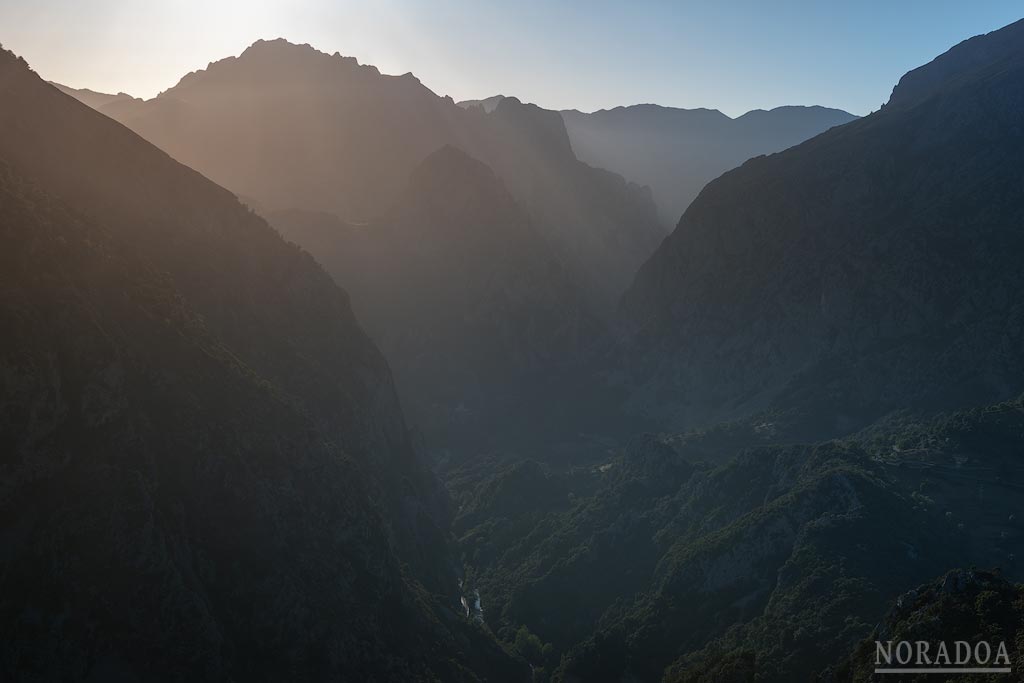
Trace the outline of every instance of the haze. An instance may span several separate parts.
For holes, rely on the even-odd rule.
[[[960,680],[1021,680],[1024,652],[1024,164],[1024,17],[998,28],[1008,4],[971,8],[933,3],[859,9],[797,4],[573,4],[387,3],[383,9],[305,0],[294,4],[50,2],[0,0],[0,125],[0,632],[0,681],[325,681],[485,683],[861,683],[877,680],[878,644],[892,642],[897,674],[983,672]],[[958,661],[905,662],[901,651],[945,646]]]
[[[823,104],[861,115],[877,109],[901,74],[968,37],[993,30],[1017,18],[1019,4],[1006,0],[983,3],[943,2],[781,3],[579,2],[547,3],[531,0],[513,4],[464,0],[345,2],[323,0],[130,3],[117,0],[43,0],[30,3],[0,0],[3,45],[26,58],[44,78],[104,92],[124,92],[148,98],[175,84],[181,75],[230,54],[238,54],[256,38],[282,37],[355,57],[395,75],[412,71],[433,90],[459,100],[490,96],[496,88],[551,109],[575,108],[585,111],[647,101],[677,107],[712,107],[734,116],[752,109],[791,104]]]

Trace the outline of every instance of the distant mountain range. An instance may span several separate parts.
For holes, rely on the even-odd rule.
[[[807,437],[847,433],[895,409],[944,410],[1008,399],[1020,391],[1024,368],[1024,304],[1016,294],[1024,285],[1024,232],[1024,185],[1020,160],[1024,155],[1021,98],[1024,94],[1024,22],[970,40],[902,78],[882,110],[775,155],[753,159],[709,184],[687,210],[677,228],[640,271],[622,301],[621,314],[630,332],[622,355],[634,380],[632,407],[680,424],[698,424],[764,410],[803,423]]]
[[[528,406],[534,427],[545,397],[561,384],[567,407],[583,383],[606,411],[611,402],[577,369],[571,380],[561,374],[597,356],[606,345],[607,318],[642,262],[654,251],[664,234],[649,191],[577,159],[566,121],[581,130],[606,120],[603,112],[581,118],[549,111],[503,96],[458,105],[431,92],[411,75],[389,77],[352,59],[277,40],[256,42],[240,56],[217,61],[149,101],[64,88],[71,95],[122,122],[178,159],[231,189],[269,218],[288,238],[307,248],[353,296],[355,308],[398,372],[400,390],[418,425],[432,434],[466,431],[468,420],[478,433],[510,441],[510,427]],[[720,114],[714,138],[692,129],[669,150],[689,169],[698,138],[727,168],[768,145],[801,138],[835,117],[826,110],[796,108],[759,117],[753,113],[734,122]],[[429,156],[432,170],[448,180],[430,186],[443,197],[476,197],[471,207],[448,207],[414,183],[428,176],[422,165]],[[457,166],[456,158],[475,159],[493,187],[483,188],[474,173],[434,167],[443,160]],[[619,143],[648,158],[637,136],[625,135]],[[576,430],[560,411],[561,431]]]
[[[508,97],[491,112],[469,111],[430,91],[412,75],[386,76],[352,58],[325,54],[305,45],[259,40],[238,57],[223,59],[184,77],[178,84],[151,100],[103,99],[88,93],[68,92],[123,123],[182,162],[232,190],[261,211],[298,209],[331,213],[348,222],[372,221],[388,212],[404,188],[412,171],[430,154],[448,143],[491,166],[524,208],[596,308],[609,312],[641,263],[653,252],[665,233],[649,191],[576,159],[560,115]]]
[[[768,111],[755,110],[733,119],[715,109],[682,109],[650,104],[644,104],[586,113],[575,110],[562,110],[561,114],[575,154],[586,163],[618,173],[628,180],[651,188],[662,222],[673,227],[686,208],[708,182],[752,157],[777,152],[809,139],[834,126],[850,122],[858,117],[843,111],[817,106],[785,106]],[[481,100],[459,101],[460,106],[492,112],[507,98],[501,94]]]
[[[768,110],[755,110],[733,119],[713,109],[683,109],[644,104],[586,113],[573,110],[561,111],[575,153],[584,161],[621,174],[629,180],[651,187],[662,219],[674,227],[688,206],[708,182],[753,157],[778,152],[809,139],[833,127],[847,123],[858,118],[844,111],[817,106],[786,106]]]
[[[587,114],[573,109],[561,112],[573,151],[582,161],[623,175],[628,180],[650,187],[660,216],[667,225],[674,225],[702,188],[723,173],[754,157],[776,153],[834,127],[853,121],[856,117],[841,110],[828,109],[823,106],[779,106],[771,111],[755,110],[733,120],[718,111],[705,109],[685,110],[657,104],[635,104]],[[462,106],[493,112],[506,96],[497,95],[484,99],[468,99],[458,103]]]

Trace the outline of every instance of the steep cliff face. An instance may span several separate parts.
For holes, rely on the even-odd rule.
[[[10,541],[2,562],[2,621],[17,625],[4,647],[0,668],[11,680],[135,680],[152,676],[250,680],[350,676],[360,679],[472,678],[509,663],[482,633],[453,615],[455,579],[445,540],[447,501],[409,444],[387,365],[355,322],[346,297],[308,255],[288,243],[232,196],[121,127],[44,83],[12,54],[0,52],[0,310],[5,335],[0,343],[0,371],[6,391],[0,409],[2,535]]]
[[[298,209],[331,213],[350,223],[377,219],[391,209],[418,163],[445,144],[452,144],[493,167],[599,306],[612,307],[641,262],[653,251],[663,234],[650,194],[615,175],[589,167],[575,158],[560,115],[509,98],[492,111],[462,109],[448,97],[438,97],[412,75],[386,76],[352,58],[324,54],[310,47],[275,40],[257,42],[236,58],[230,57],[184,77],[180,83],[150,101],[99,107],[101,111],[121,121],[183,163],[198,170],[266,211]]]
[[[1018,349],[1024,334],[1024,311],[1015,293],[1023,283],[1018,263],[1024,252],[1024,186],[1021,182],[1022,128],[1024,23],[969,41],[905,78],[883,110],[781,153],[752,160],[710,184],[687,211],[673,234],[641,270],[620,309],[631,330],[626,355],[636,378],[633,407],[685,423],[772,408],[796,410],[818,434],[840,433],[899,406],[928,410],[1003,399],[1019,391],[1016,380],[1024,370]],[[987,43],[1000,56],[983,68],[976,56]]]

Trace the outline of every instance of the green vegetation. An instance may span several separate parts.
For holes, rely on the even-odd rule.
[[[1015,558],[1024,547],[1024,529],[1016,525],[1024,472],[1014,464],[1024,447],[1024,401],[1019,400],[922,421],[895,417],[846,440],[810,445],[780,445],[739,424],[678,436],[637,438],[611,460],[560,472],[530,461],[513,465],[482,481],[453,474],[455,496],[464,503],[455,521],[468,577],[481,592],[486,623],[531,663],[539,662],[534,645],[551,644],[543,671],[555,681],[649,680],[684,681],[802,681],[842,659],[865,637],[900,593],[957,565],[999,566],[1011,576],[1020,571]],[[708,448],[709,436],[726,432],[762,442],[728,456]]]
[[[873,672],[876,662],[876,641],[891,641],[928,642],[934,658],[939,642],[946,643],[950,657],[956,658],[955,642],[959,641],[968,644],[972,652],[980,642],[987,643],[995,657],[1000,643],[1005,644],[1008,661],[999,663],[1011,667],[1014,677],[1006,674],[975,674],[957,675],[954,680],[969,683],[996,683],[1007,680],[1018,680],[1024,667],[1024,585],[1010,583],[998,572],[960,569],[949,572],[938,580],[927,583],[899,597],[885,618],[854,651],[826,673],[828,683],[859,683],[876,680]],[[914,680],[932,683],[950,680],[949,674],[914,675]]]

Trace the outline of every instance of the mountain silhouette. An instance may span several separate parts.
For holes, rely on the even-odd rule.
[[[598,308],[609,311],[640,265],[653,251],[665,234],[648,191],[609,172],[590,167],[576,158],[560,115],[506,97],[491,111],[458,107],[450,98],[437,96],[411,74],[388,76],[353,59],[280,40],[258,41],[237,57],[229,57],[183,77],[178,84],[153,99],[128,106],[101,105],[100,110],[128,126],[179,161],[195,169],[267,211],[296,209],[332,213],[348,223],[375,220],[389,211],[405,187],[412,170],[431,153],[448,143],[489,165],[504,182]]]
[[[831,130],[783,153],[753,159],[709,184],[682,217],[678,227],[640,271],[620,309],[632,332],[624,354],[635,378],[633,407],[684,423],[738,415],[764,409],[794,410],[817,435],[843,433],[894,409],[941,410],[1004,400],[1019,392],[1024,363],[1017,350],[1024,339],[1024,312],[1016,293],[1024,283],[1018,263],[1024,253],[1024,185],[1021,181],[1024,22],[969,40],[903,78],[886,106],[868,117]]]
[[[412,447],[386,362],[355,321],[347,297],[313,261],[225,191],[112,121],[43,82],[12,54],[0,51],[0,315],[4,331],[0,349],[6,398],[0,407],[0,462],[4,470],[0,533],[12,541],[0,561],[0,620],[12,626],[0,659],[3,678],[13,680],[188,678],[251,680],[353,678],[371,680],[522,678],[520,668],[487,636],[454,614],[458,601],[454,564],[447,545],[448,500]]]

